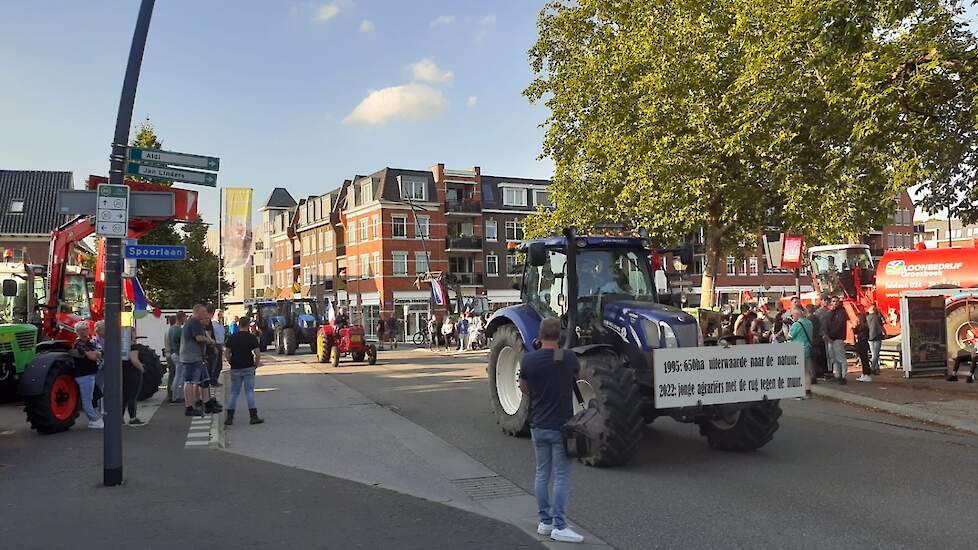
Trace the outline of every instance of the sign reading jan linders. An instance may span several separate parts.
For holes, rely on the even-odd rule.
[[[662,349],[653,351],[654,387],[655,406],[660,409],[691,406],[759,401],[765,399],[780,399],[804,396],[804,352],[801,344],[794,343],[736,345],[728,348],[716,346]]]

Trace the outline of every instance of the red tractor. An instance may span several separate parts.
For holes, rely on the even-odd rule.
[[[366,343],[364,328],[357,324],[336,329],[333,324],[326,324],[321,326],[317,334],[317,343],[316,347],[318,360],[322,363],[329,362],[333,368],[338,367],[340,356],[349,354],[355,362],[362,362],[365,358],[369,365],[375,365],[377,358],[377,349],[375,345]]]

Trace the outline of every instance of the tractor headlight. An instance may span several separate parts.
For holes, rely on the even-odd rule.
[[[677,338],[672,328],[666,322],[660,322],[659,327],[661,332],[663,343],[665,348],[675,348],[679,347]]]
[[[657,348],[659,345],[660,335],[658,327],[653,321],[646,319],[642,319],[641,324],[647,344],[652,348]]]

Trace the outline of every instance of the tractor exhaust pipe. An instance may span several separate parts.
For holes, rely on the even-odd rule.
[[[577,253],[576,238],[576,227],[568,227],[563,230],[563,234],[566,240],[565,249],[566,260],[567,302],[568,306],[567,319],[567,333],[565,339],[565,348],[571,348],[576,347],[578,338],[577,329],[578,277],[577,279],[576,260]]]

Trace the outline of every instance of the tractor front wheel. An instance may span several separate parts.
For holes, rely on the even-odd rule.
[[[519,385],[520,362],[525,352],[525,347],[519,332],[514,325],[505,325],[497,329],[493,337],[489,355],[488,374],[493,412],[497,422],[504,433],[517,437],[525,437],[530,434],[529,423],[529,400],[522,392]]]
[[[598,409],[604,425],[594,442],[591,455],[580,460],[588,466],[618,466],[627,463],[636,453],[644,424],[643,407],[638,385],[635,380],[634,371],[624,366],[614,353],[600,352],[579,358],[580,367],[578,385],[585,403]]]
[[[721,408],[714,417],[697,419],[701,435],[706,436],[710,447],[720,450],[739,452],[747,452],[756,450],[771,441],[779,426],[778,418],[783,414],[778,400],[768,400],[735,407]]]
[[[317,355],[318,345],[319,336],[317,331],[309,341],[310,350],[312,354]]]
[[[340,354],[339,350],[337,346],[333,346],[331,350],[330,359],[330,363],[332,368],[338,368],[340,359]]]
[[[294,355],[297,349],[298,345],[297,335],[295,329],[291,328],[287,328],[282,331],[283,335],[283,347],[286,355]]]
[[[276,351],[277,354],[282,355],[285,353],[283,331],[279,329],[276,329],[274,335]]]
[[[331,351],[326,341],[326,337],[322,332],[318,332],[316,336],[316,349],[315,351],[317,358],[320,363],[325,363],[329,361]]]
[[[52,364],[47,373],[42,394],[28,397],[25,402],[25,411],[31,427],[42,434],[51,434],[66,431],[73,426],[79,413],[80,401],[80,394],[78,386],[70,372],[73,365],[66,361],[57,361]]]
[[[377,361],[377,350],[376,346],[370,345],[366,351],[367,357],[367,361],[369,365],[375,365]]]

